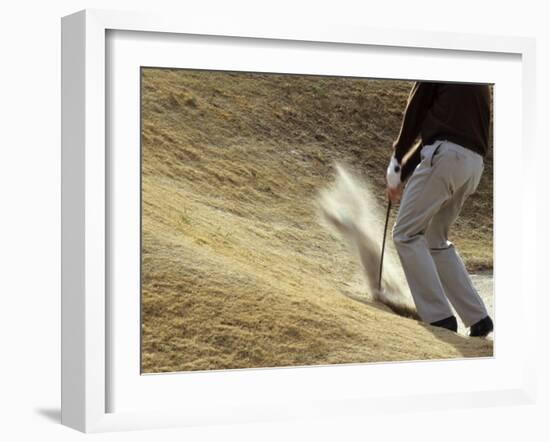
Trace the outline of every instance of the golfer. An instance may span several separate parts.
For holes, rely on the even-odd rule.
[[[422,321],[457,332],[457,320],[450,308],[451,303],[465,325],[470,328],[470,336],[487,336],[493,329],[493,323],[482,300],[473,285],[465,267],[453,244],[448,239],[449,229],[458,216],[465,201],[477,189],[484,166],[484,157],[488,151],[490,116],[490,94],[488,85],[436,83],[432,82],[415,82],[406,106],[399,135],[393,146],[393,155],[387,170],[387,197],[396,202],[404,188],[396,221],[393,230],[393,239],[419,315]],[[414,144],[419,137],[420,143]]]

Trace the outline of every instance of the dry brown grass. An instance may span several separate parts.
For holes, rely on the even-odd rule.
[[[143,69],[142,92],[142,371],[151,372],[448,358],[492,355],[492,341],[466,338],[399,317],[375,303],[368,302],[360,269],[344,244],[320,225],[315,204],[316,193],[332,179],[334,159],[353,165],[357,172],[369,175],[383,202],[383,176],[391,141],[398,130],[410,83],[402,82],[249,74],[214,73],[161,69]],[[492,268],[492,168],[488,166],[479,193],[470,200],[457,227],[455,240],[470,268]],[[485,228],[472,231],[471,226],[481,223]]]

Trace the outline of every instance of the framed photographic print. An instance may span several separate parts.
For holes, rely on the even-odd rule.
[[[507,178],[512,171],[527,173],[535,158],[532,137],[535,87],[533,40],[518,38],[361,29],[333,26],[273,27],[248,23],[183,22],[167,17],[95,10],[78,12],[63,19],[62,150],[62,423],[85,432],[283,419],[290,417],[329,416],[531,402],[534,394],[534,347],[524,335],[534,335],[534,324],[527,321],[536,291],[534,269],[528,264],[534,245],[535,194]],[[399,171],[401,198],[388,205],[387,183]],[[430,267],[446,301],[428,297]],[[431,216],[420,221],[420,202],[429,196]],[[387,171],[391,155],[403,149],[398,169]],[[518,321],[526,325],[521,338],[513,330]],[[466,177],[460,168],[467,163],[474,174]]]

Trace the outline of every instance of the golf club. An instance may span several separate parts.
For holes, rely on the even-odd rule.
[[[390,212],[391,210],[391,206],[392,204],[390,199],[389,198],[387,208],[385,224],[381,251],[379,271],[378,285],[378,289],[380,292],[382,288],[381,283],[382,285],[382,277],[383,261],[385,246],[388,225]]]

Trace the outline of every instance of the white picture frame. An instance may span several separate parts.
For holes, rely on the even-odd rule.
[[[113,410],[108,398],[115,387],[110,374],[116,358],[107,336],[115,318],[107,292],[109,281],[107,257],[111,231],[106,227],[112,202],[107,183],[109,176],[106,123],[110,76],[106,76],[109,53],[107,35],[111,32],[140,32],[158,35],[215,37],[219,39],[282,42],[287,45],[337,45],[341,47],[375,47],[380,51],[398,48],[403,51],[421,50],[434,59],[451,54],[468,54],[481,62],[492,54],[519,61],[521,89],[515,99],[522,108],[513,115],[521,115],[521,124],[510,137],[521,145],[521,169],[526,176],[534,165],[536,155],[534,139],[535,73],[535,41],[526,38],[352,28],[326,24],[291,25],[241,22],[217,23],[207,19],[188,19],[123,12],[85,10],[62,19],[62,424],[86,432],[93,432],[217,423],[248,422],[296,417],[348,415],[416,409],[426,409],[533,403],[536,390],[535,377],[536,359],[534,322],[524,323],[522,351],[513,364],[505,358],[500,366],[490,360],[484,368],[514,372],[509,381],[499,381],[486,388],[462,386],[460,391],[446,389],[444,384],[434,382],[433,389],[424,393],[412,390],[401,395],[394,392],[370,394],[360,389],[353,395],[348,394],[353,385],[338,384],[321,394],[314,394],[316,383],[325,380],[329,386],[334,384],[335,367],[299,368],[208,373],[163,375],[159,383],[144,388],[173,390],[182,407],[159,407]],[[502,290],[520,289],[523,318],[536,304],[536,276],[526,257],[535,255],[536,194],[531,187],[525,186],[516,190],[523,209],[499,228],[504,235],[508,229],[519,229],[520,242],[509,247],[515,261],[521,259],[521,279]],[[478,362],[463,361],[458,365],[442,363],[429,369],[421,363],[395,364],[374,364],[336,367],[338,376],[351,380],[361,378],[365,373],[384,372],[396,377],[405,369],[412,375],[419,375],[428,370],[444,370],[448,374],[479,370]],[[219,407],[187,408],[183,402],[198,398],[198,387],[208,389],[209,384],[219,386],[229,379],[231,383],[240,387],[243,397],[235,397],[235,390],[220,388]],[[293,397],[278,396],[271,404],[245,393],[251,386],[268,389],[279,381],[302,386]],[[502,263],[502,282],[506,276],[506,263],[515,264],[497,242],[494,259]],[[504,313],[499,326],[499,338],[505,343],[514,341]],[[197,387],[185,396],[173,388],[182,376],[186,376],[187,387]],[[503,159],[495,160],[495,169],[508,167]],[[472,78],[485,78],[482,73],[471,72]],[[269,378],[275,372],[277,379]]]

